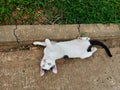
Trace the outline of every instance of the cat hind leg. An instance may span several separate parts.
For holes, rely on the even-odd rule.
[[[96,47],[92,47],[91,50],[91,51],[83,53],[85,54],[81,56],[81,59],[84,59],[89,57],[92,56],[93,53],[97,51],[97,48]]]
[[[93,53],[97,51],[97,48],[96,47],[92,47],[91,50],[92,54]]]

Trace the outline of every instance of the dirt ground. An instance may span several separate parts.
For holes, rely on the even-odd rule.
[[[0,52],[0,90],[120,90],[120,47],[110,48],[111,52],[112,52],[113,56],[112,58],[108,57],[104,50],[103,49],[99,49],[93,56],[89,58],[84,60],[78,59],[61,59],[57,61],[58,73],[59,74],[54,74],[50,71],[46,73],[45,74],[43,77],[40,77],[39,73],[40,69],[39,64],[41,59],[43,55],[43,48],[38,49],[33,47],[32,49],[28,50],[5,52]]]

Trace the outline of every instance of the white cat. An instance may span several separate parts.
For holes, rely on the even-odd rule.
[[[46,70],[48,70],[52,69],[53,73],[57,73],[57,69],[55,61],[58,59],[65,57],[74,58],[79,58],[84,59],[89,57],[93,55],[93,54],[97,49],[98,48],[92,46],[95,45],[99,45],[103,47],[106,51],[109,56],[112,57],[112,56],[109,50],[106,45],[105,46],[102,42],[95,40],[90,40],[90,38],[86,37],[81,37],[80,39],[76,39],[68,41],[58,42],[50,41],[49,39],[45,39],[45,42],[37,42],[39,41],[33,42],[34,45],[38,45],[45,46],[44,53],[44,55],[41,61],[40,65],[41,69],[40,74],[42,76],[44,75]]]

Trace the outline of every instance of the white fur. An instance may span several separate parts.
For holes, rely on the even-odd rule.
[[[70,41],[58,42],[53,42],[52,40],[52,42],[48,39],[45,40],[45,42],[33,42],[34,45],[39,45],[46,46],[44,50],[44,55],[41,61],[41,65],[40,63],[41,69],[50,70],[51,67],[55,66],[52,71],[55,73],[57,73],[57,69],[55,61],[58,59],[62,58],[65,54],[66,55],[70,58],[79,58],[84,59],[89,57],[93,55],[92,54],[98,49],[94,47],[92,47],[92,49],[89,53],[87,50],[90,45],[89,39],[91,39],[87,37],[83,37],[79,39],[75,39]],[[43,75],[44,75],[44,71],[43,73],[40,74]],[[48,66],[48,63],[52,63],[50,64]]]

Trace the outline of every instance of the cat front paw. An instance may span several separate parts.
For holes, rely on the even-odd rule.
[[[32,45],[39,45],[41,43],[37,41],[36,41],[32,43],[34,44]]]

